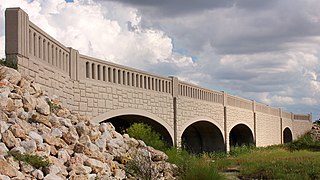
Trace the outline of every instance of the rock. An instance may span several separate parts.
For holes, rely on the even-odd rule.
[[[126,178],[125,171],[121,169],[116,169],[114,175],[115,178],[118,179],[125,179]]]
[[[73,144],[77,142],[79,138],[79,137],[75,128],[74,127],[70,127],[68,132],[63,134],[63,136],[62,137],[67,144]]]
[[[12,99],[22,99],[21,95],[20,95],[16,93],[11,93],[7,96],[10,97]]]
[[[7,176],[5,175],[1,175],[0,173],[0,180],[9,180],[11,179]]]
[[[31,117],[31,120],[35,122],[41,123],[47,126],[48,127],[52,127],[51,122],[50,124],[48,116],[42,115],[38,113],[33,113]]]
[[[29,173],[33,171],[34,169],[34,167],[29,164],[25,162],[21,161],[20,163],[20,167],[21,171],[23,171],[25,173]]]
[[[45,180],[63,180],[63,178],[55,174],[49,174],[45,176],[44,179]]]
[[[151,151],[151,159],[156,162],[159,161],[165,161],[169,158],[168,157],[164,152],[157,150],[152,147],[148,146],[147,148],[150,153]]]
[[[39,179],[43,179],[44,177],[44,175],[42,171],[37,169],[33,171],[31,172],[33,173],[31,173],[33,177]]]
[[[26,140],[28,141],[23,141],[21,142],[21,146],[25,149],[27,153],[31,153],[35,151],[37,148],[37,146],[35,140]]]
[[[43,115],[49,115],[50,113],[50,107],[44,98],[37,98],[36,102],[37,102],[36,108],[37,112],[38,112]]]
[[[25,95],[27,96],[23,96],[22,100],[24,109],[29,112],[30,111],[34,110],[37,104],[36,98],[35,98],[31,95]]]
[[[10,125],[10,130],[15,137],[23,139],[26,139],[26,131],[24,129],[23,130],[19,124],[15,124],[11,126]]]
[[[88,180],[88,177],[87,176],[82,174],[78,175],[74,174],[75,175],[71,175],[69,179],[70,180]]]
[[[19,142],[14,136],[12,132],[10,130],[6,130],[3,134],[2,132],[2,143],[3,141],[5,145],[10,149],[16,146],[18,146]]]
[[[67,145],[62,139],[54,137],[48,134],[45,134],[43,138],[45,142],[49,144],[57,147],[60,148],[66,147]]]
[[[92,172],[92,168],[88,166],[81,165],[79,166],[75,166],[71,169],[73,170],[75,174],[79,175],[80,174],[90,174]]]
[[[88,158],[84,163],[84,165],[91,167],[93,172],[97,173],[101,173],[108,170],[110,171],[110,168],[107,166],[102,162],[92,158]],[[109,169],[106,168],[108,167]]]
[[[76,126],[76,127],[77,132],[81,138],[82,135],[86,135],[89,134],[90,130],[85,124],[84,122],[79,122]]]
[[[62,133],[60,129],[58,128],[52,128],[51,131],[51,135],[57,138],[58,138],[62,137]]]
[[[6,154],[7,154],[8,150],[9,151],[5,144],[1,142],[0,143],[0,156],[2,156]]]
[[[26,153],[26,151],[23,147],[19,146],[20,147],[15,147],[11,149],[11,151],[20,152],[18,153],[22,154]]]
[[[67,162],[70,158],[70,157],[67,151],[65,150],[59,150],[58,153],[58,159],[60,159],[63,163]]]
[[[34,139],[37,144],[42,144],[43,143],[43,139],[42,136],[37,133],[33,131],[30,131],[29,133],[29,137],[33,139],[33,141]]]
[[[1,76],[0,77],[0,81],[3,81],[5,79],[10,83],[17,85],[20,80],[21,80],[21,76],[19,72],[17,70],[10,68],[9,68],[5,66],[0,66],[0,72]]]
[[[5,131],[9,129],[9,125],[4,121],[1,120],[0,123],[0,133],[4,133]]]
[[[0,160],[0,174],[5,175],[11,178],[14,177],[18,176],[18,170],[11,165],[3,158],[1,159]]]

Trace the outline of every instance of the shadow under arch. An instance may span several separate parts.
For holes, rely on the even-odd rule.
[[[157,116],[149,112],[143,110],[127,108],[128,109],[123,109],[113,110],[93,118],[92,122],[96,124],[103,122],[110,122],[113,124],[116,129],[116,131],[120,132],[125,129],[129,127],[130,127],[131,124],[136,123],[144,123],[150,125],[154,130],[160,134],[162,138],[169,146],[173,146],[173,130],[167,123]]]
[[[230,147],[242,146],[245,145],[247,146],[251,145],[255,145],[254,140],[253,134],[251,130],[247,125],[243,124],[236,124],[231,130],[229,134],[229,143]]]
[[[292,142],[293,139],[292,132],[290,129],[291,128],[286,127],[283,131],[283,142],[286,143]]]
[[[224,141],[223,134],[218,126],[209,121],[203,120],[198,121],[194,122],[185,128],[183,132],[181,137],[182,139],[182,147],[188,151],[192,153],[214,152],[224,152],[225,150],[225,145]]]

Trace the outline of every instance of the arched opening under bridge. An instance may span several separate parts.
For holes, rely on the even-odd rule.
[[[225,146],[224,139],[222,133],[218,127],[212,123],[207,121],[198,121],[188,126],[184,131],[182,135],[182,147],[188,151],[192,153],[213,152],[221,152],[225,151]]]
[[[293,138],[292,137],[292,132],[291,131],[288,127],[284,129],[283,134],[283,142],[286,143],[292,142]]]
[[[249,127],[243,124],[239,124],[235,126],[231,129],[229,136],[229,143],[230,147],[242,146],[244,145],[248,146],[250,145],[254,145],[254,141],[253,134]]]
[[[122,133],[123,133],[124,130],[128,128],[134,123],[143,123],[148,125],[152,127],[153,130],[161,135],[161,139],[170,147],[173,146],[173,142],[171,137],[170,134],[166,128],[159,123],[152,119],[141,115],[120,115],[108,119],[103,122],[111,122],[115,128],[117,132]]]

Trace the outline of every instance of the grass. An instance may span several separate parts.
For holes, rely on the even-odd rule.
[[[47,158],[41,156],[28,154],[22,154],[16,151],[10,151],[6,154],[9,156],[13,156],[16,160],[28,163],[29,164],[38,169],[44,167],[46,167],[50,165],[49,160],[48,162]]]
[[[288,179],[292,180],[299,179],[320,179],[320,142],[313,140],[309,132],[296,140],[290,143],[283,145],[275,145],[267,147],[263,147],[245,146],[232,148],[229,154],[221,153],[208,153],[197,155],[191,154],[184,150],[174,148],[165,150],[165,151],[169,158],[168,161],[177,165],[178,167],[178,179],[187,180],[227,179],[230,175],[226,172],[234,171],[230,178],[251,179]]]

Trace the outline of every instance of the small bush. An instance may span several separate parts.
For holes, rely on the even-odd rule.
[[[9,156],[13,156],[16,160],[25,162],[29,164],[38,169],[42,167],[48,167],[50,164],[47,158],[41,156],[35,155],[26,154],[22,154],[16,151],[10,151],[6,154]]]
[[[159,150],[163,150],[167,149],[167,147],[165,143],[161,140],[161,135],[153,130],[152,127],[146,124],[142,123],[133,123],[125,132],[127,133],[132,137],[136,139],[139,139],[145,142],[147,145]]]
[[[297,139],[290,143],[289,143],[286,145],[287,147],[290,151],[303,150],[319,151],[320,149],[320,142],[316,141],[312,138],[310,133],[307,133],[301,136]]]
[[[147,180],[153,179],[152,178],[151,160],[151,159],[147,157],[140,154],[138,154],[131,160],[130,160],[126,166],[126,172],[130,173],[128,174],[133,174],[135,177],[140,178]]]
[[[61,106],[53,103],[49,100],[50,101],[47,101],[48,104],[50,108],[50,112],[54,112],[59,109],[61,109]]]
[[[3,58],[1,59],[0,60],[0,65],[15,69],[17,70],[18,68],[17,63],[13,62],[14,61],[9,61]]]

